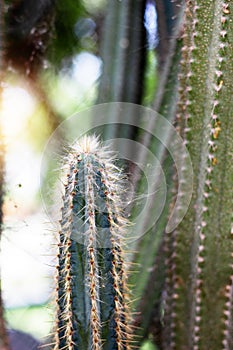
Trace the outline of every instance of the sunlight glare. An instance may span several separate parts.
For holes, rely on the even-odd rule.
[[[77,82],[83,86],[83,89],[88,90],[95,82],[99,77],[100,76],[101,68],[101,59],[96,56],[87,52],[83,52],[83,53],[76,55],[73,61],[73,75]]]
[[[3,94],[2,122],[3,133],[5,137],[5,141],[10,141],[21,134],[25,129],[27,121],[30,116],[33,112],[35,108],[35,103],[29,93],[24,89],[20,87],[8,87],[4,89]]]

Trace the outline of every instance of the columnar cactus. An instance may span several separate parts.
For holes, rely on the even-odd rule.
[[[144,75],[146,59],[146,32],[144,24],[144,15],[146,0],[135,1],[129,0],[122,1],[109,0],[105,22],[102,35],[103,35],[101,54],[103,62],[103,69],[100,81],[98,103],[115,102],[128,102],[138,104],[142,102],[144,90]],[[104,137],[109,138],[114,138],[121,137],[132,138],[135,133],[134,121],[135,115],[130,113],[124,116],[124,122],[131,125],[117,125],[117,127],[111,124],[106,124],[104,131]],[[112,110],[109,114],[109,120],[122,124],[122,117]]]
[[[55,349],[95,349],[128,349],[130,335],[128,323],[126,275],[124,263],[122,257],[122,235],[127,224],[122,214],[121,184],[121,175],[119,170],[114,164],[114,158],[109,150],[101,145],[96,137],[83,137],[70,151],[67,161],[69,168],[67,175],[67,182],[65,186],[64,203],[62,212],[58,259],[57,273],[57,325]]]
[[[233,201],[232,189],[233,169],[233,143],[232,139],[233,127],[232,115],[233,111],[232,99],[233,89],[232,79],[233,69],[233,30],[232,21],[233,5],[231,1],[209,1],[187,1],[183,34],[183,45],[180,78],[180,84],[178,114],[179,129],[187,145],[192,159],[195,176],[194,180],[193,197],[188,213],[183,221],[175,231],[167,237],[168,265],[166,283],[164,329],[164,349],[188,349],[193,350],[216,349],[231,349],[233,344],[232,321],[232,288],[233,282],[232,261],[233,243],[232,236],[233,232],[232,225]],[[188,174],[184,174],[184,181],[189,181]]]

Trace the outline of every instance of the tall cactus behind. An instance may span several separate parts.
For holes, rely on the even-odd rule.
[[[65,185],[64,204],[62,211],[60,238],[58,260],[57,289],[58,293],[57,302],[57,325],[55,349],[77,349],[81,350],[94,349],[128,349],[130,337],[128,323],[126,276],[122,255],[122,234],[127,223],[122,214],[122,202],[120,196],[121,191],[120,182],[121,175],[119,170],[114,164],[114,158],[109,150],[102,146],[96,137],[83,137],[71,150],[68,157],[68,165],[67,184]]]
[[[109,0],[103,30],[103,36],[101,54],[103,61],[103,70],[100,81],[99,90],[98,103],[115,102],[128,102],[138,104],[142,102],[143,96],[145,67],[146,65],[146,32],[144,24],[144,13],[146,4],[146,0],[128,0],[122,1]],[[136,130],[134,123],[134,113],[129,113],[124,116],[124,125],[119,125],[107,124],[104,129],[104,137],[108,139],[120,137],[131,138],[135,138]],[[109,120],[121,124],[122,122],[122,116],[116,113],[116,111],[109,109]]]
[[[195,176],[194,180],[193,197],[188,213],[183,221],[175,231],[167,236],[167,274],[165,299],[164,336],[163,349],[189,349],[194,350],[214,349],[230,350],[233,344],[232,321],[232,276],[232,254],[233,248],[232,231],[233,196],[232,192],[233,166],[232,158],[233,154],[233,143],[232,139],[233,127],[232,115],[233,111],[232,99],[233,89],[232,79],[233,69],[233,28],[232,24],[233,4],[229,1],[215,0],[206,1],[187,1],[183,34],[183,45],[180,78],[180,93],[178,111],[180,131],[186,142],[192,159]],[[184,170],[184,181],[189,181],[188,175]]]

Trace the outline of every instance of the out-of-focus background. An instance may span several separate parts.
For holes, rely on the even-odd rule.
[[[5,1],[6,25],[5,38],[6,52],[3,65],[2,84],[1,118],[5,149],[5,179],[4,222],[1,243],[1,284],[9,327],[25,331],[40,339],[46,337],[52,329],[54,316],[52,298],[54,291],[54,267],[56,263],[56,232],[43,208],[40,193],[42,184],[40,180],[41,162],[46,141],[60,123],[74,113],[93,105],[98,99],[98,86],[103,66],[101,56],[103,31],[108,2],[104,0],[57,1],[55,7],[53,1],[39,1],[23,0],[21,1]],[[148,105],[153,98],[156,85],[156,69],[157,61],[155,49],[158,43],[157,30],[157,15],[155,3],[149,0],[145,5],[144,26],[147,37],[141,49],[146,51],[147,64],[143,82],[145,86],[142,104]],[[143,349],[151,349],[147,342]]]

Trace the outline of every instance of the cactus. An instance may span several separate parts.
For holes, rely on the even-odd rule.
[[[190,349],[194,350],[215,349],[231,349],[233,344],[232,321],[232,253],[233,249],[232,232],[233,197],[232,192],[233,165],[232,161],[233,147],[232,137],[233,127],[232,115],[233,109],[231,100],[233,91],[232,85],[233,59],[232,49],[233,41],[232,21],[230,17],[233,11],[232,1],[213,1],[187,1],[185,14],[178,108],[178,120],[179,130],[186,143],[192,159],[195,176],[192,201],[188,213],[183,221],[175,231],[167,236],[167,265],[166,291],[164,300],[165,310],[164,322],[163,349]],[[184,181],[189,181],[188,176],[184,169]]]
[[[59,262],[57,268],[57,303],[58,309],[57,314],[56,349],[119,349],[128,349],[130,336],[128,323],[126,274],[122,254],[122,236],[127,223],[122,214],[122,206],[120,181],[121,177],[119,169],[114,165],[114,158],[109,150],[101,145],[96,137],[84,137],[71,149],[68,158],[69,169],[65,186],[64,203],[62,210],[60,237],[58,257]]]
[[[123,2],[112,0],[108,4],[108,9],[104,26],[102,48],[101,52],[104,65],[99,88],[98,103],[115,102],[129,102],[139,104],[142,102],[144,85],[143,84],[146,59],[146,31],[144,25],[144,13],[146,1],[142,0],[137,1],[127,0]],[[107,124],[104,130],[104,137],[108,138],[113,138],[122,137],[131,138],[135,137],[134,114],[129,114],[124,116],[124,122],[130,125],[113,125]],[[122,116],[116,113],[113,109],[109,114],[109,119],[115,123],[122,124]]]
[[[165,170],[168,185],[166,203],[162,214],[155,226],[137,242],[133,262],[137,264],[137,269],[132,265],[133,269],[129,276],[129,281],[132,286],[132,293],[135,297],[132,307],[136,310],[135,314],[134,323],[137,327],[134,332],[138,336],[135,340],[137,344],[141,344],[142,340],[148,337],[149,334],[156,334],[156,344],[160,346],[161,321],[161,317],[159,309],[160,301],[163,291],[165,275],[165,259],[163,247],[164,232],[167,222],[169,207],[172,195],[173,160],[167,155],[167,149],[157,143],[157,140],[150,140],[146,134],[143,142],[149,149],[153,149],[153,151]],[[174,122],[176,109],[175,105],[177,97],[178,83],[177,75],[179,66],[180,59],[181,39],[177,40],[182,23],[183,11],[182,6],[175,22],[175,33],[169,44],[169,55],[160,77],[158,91],[154,104],[154,108],[170,122]],[[151,130],[156,130],[159,124],[153,119],[151,125]],[[155,194],[153,207],[157,207],[159,199]],[[143,180],[139,178],[137,190],[140,194],[140,188]],[[142,164],[144,156],[140,154],[138,162]],[[133,211],[131,216],[135,217]]]

